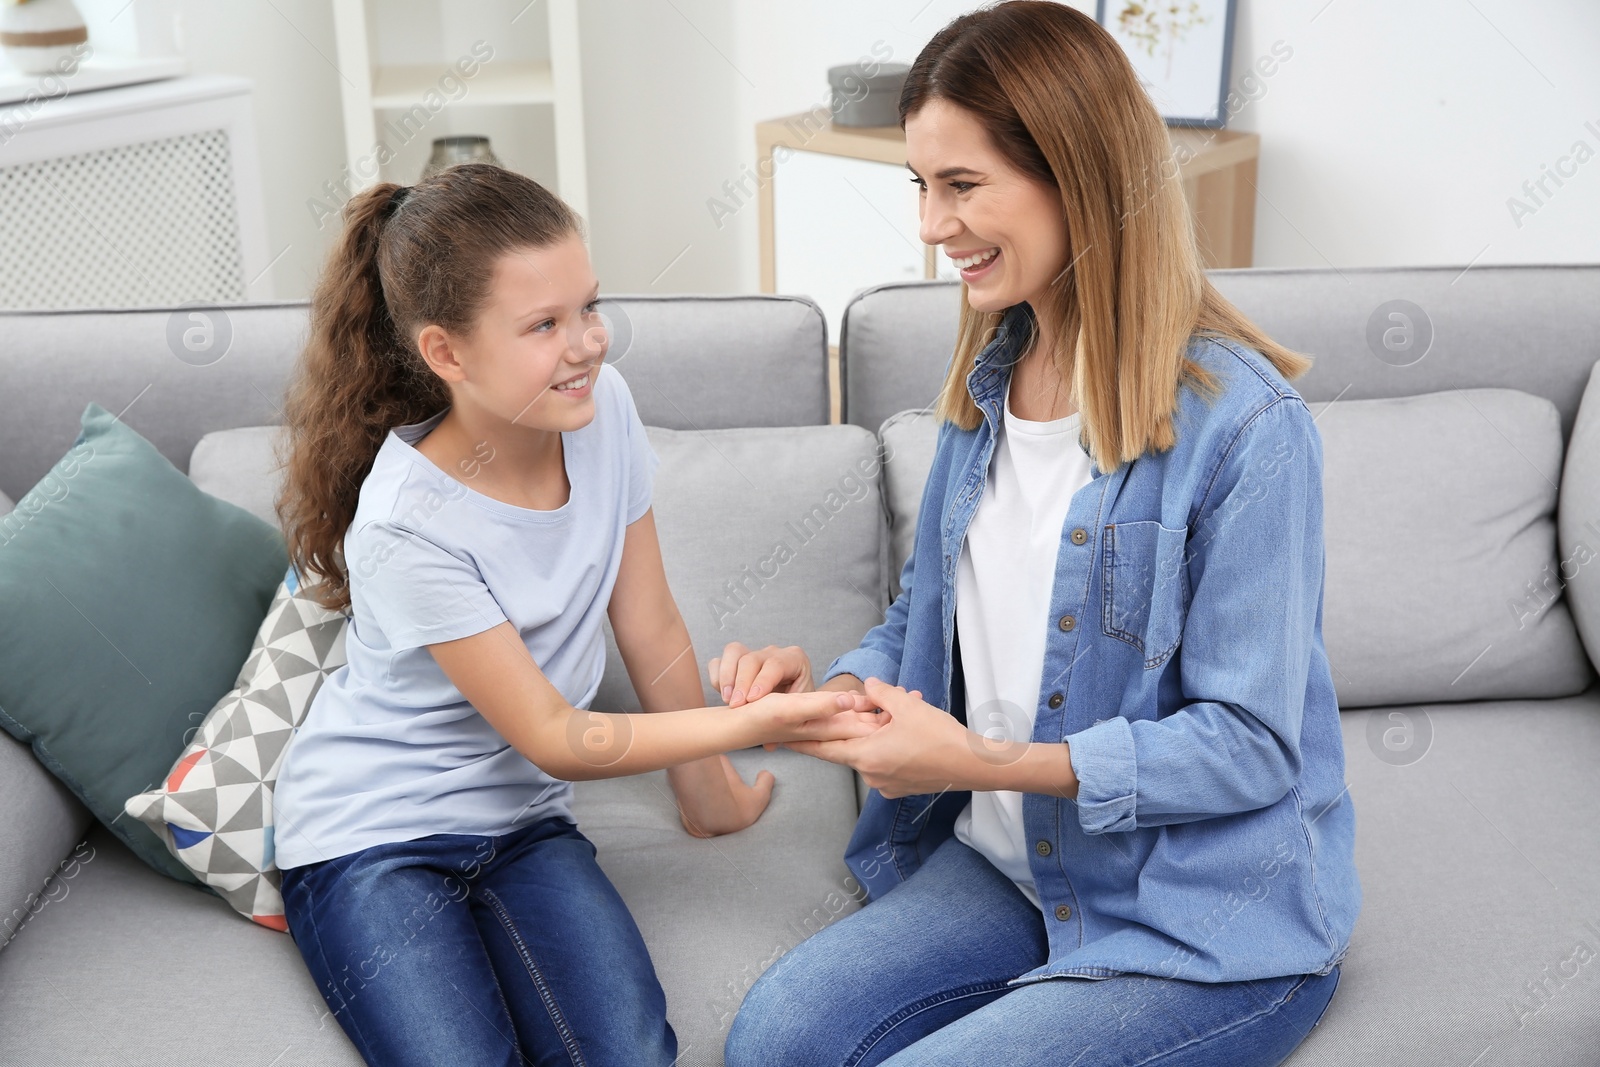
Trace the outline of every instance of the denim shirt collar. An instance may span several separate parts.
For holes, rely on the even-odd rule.
[[[968,393],[986,417],[989,441],[993,440],[1000,424],[1011,370],[1022,354],[1036,328],[1036,317],[1030,305],[1023,301],[1005,311],[993,337],[977,355],[967,378]],[[1080,426],[1079,440],[1082,447],[1088,449],[1086,430]],[[1095,464],[1092,468],[1096,476],[1106,473]]]
[[[993,337],[977,355],[967,380],[969,394],[980,409],[985,412],[992,429],[998,425],[1011,368],[1020,357],[1036,326],[1033,310],[1025,301],[1012,306],[1005,311]]]

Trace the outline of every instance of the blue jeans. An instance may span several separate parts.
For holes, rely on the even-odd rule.
[[[367,848],[352,854],[283,871],[282,890],[289,929],[331,1012],[369,1065],[619,1065],[670,1065],[677,1056],[677,1038],[666,1018],[665,997],[638,929],[620,896],[595,861],[595,847],[570,820],[552,816],[500,837],[442,834]]]
[[[749,990],[727,1036],[726,1067],[838,1067],[1005,1064],[1011,1067],[1253,1066],[1281,1064],[1318,1021],[1333,996],[1340,971],[1227,983],[1206,983],[1132,973],[1105,979],[1059,977],[1008,988],[1006,982],[1045,963],[1048,952],[1043,916],[1015,885],[980,854],[952,836],[902,884],[799,944],[770,967]]]

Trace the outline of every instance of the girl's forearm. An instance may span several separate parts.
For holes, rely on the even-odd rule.
[[[648,639],[629,642],[623,658],[643,710],[649,714],[696,707],[703,701],[698,661],[681,615],[674,612],[671,623],[653,631]],[[678,798],[710,796],[729,788],[720,761],[714,753],[684,763],[669,765],[667,769],[669,784]]]
[[[654,713],[701,707],[705,699],[699,664],[686,625],[674,609],[670,619],[644,636],[629,634],[628,639],[618,638],[619,651],[643,712]]]
[[[547,715],[531,727],[523,743],[516,746],[530,761],[555,778],[572,781],[619,777],[661,769],[761,743],[765,739],[756,716],[737,709],[703,707],[637,714],[596,711],[570,708]]]

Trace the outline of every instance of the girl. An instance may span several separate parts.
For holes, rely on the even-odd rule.
[[[728,1067],[1003,1064],[1278,1065],[1317,1023],[1332,998],[1360,902],[1338,712],[1321,630],[1323,562],[1320,436],[1290,379],[1310,365],[1266,336],[1216,292],[1201,270],[1166,130],[1120,47],[1093,19],[1054,1],[1014,0],[958,18],[934,37],[912,65],[899,105],[924,238],[952,257],[966,283],[957,346],[937,405],[938,439],[902,591],[882,624],[825,670],[825,688],[867,692],[891,721],[859,739],[790,742],[790,747],[854,766],[872,788],[845,857],[871,902],[795,947],[752,986],[726,1040]],[[810,666],[798,650],[730,648],[713,665],[714,682],[732,704],[779,689],[809,689]]]
[[[705,708],[688,634],[666,583],[649,501],[656,460],[622,378],[603,366],[607,340],[577,216],[535,181],[479,163],[455,167],[409,188],[384,183],[355,196],[312,303],[311,335],[286,409],[291,451],[279,510],[300,572],[320,576],[323,603],[352,613],[345,666],[328,677],[291,743],[275,790],[276,850],[289,929],[333,1014],[369,1064],[670,1064],[678,1054],[662,991],[637,928],[570,813],[571,782],[667,768],[686,829],[699,837],[740,830],[761,815],[774,785],[767,770],[746,786],[722,752],[763,742],[856,738],[876,728],[864,697],[826,693],[782,695],[728,709]],[[605,665],[605,614],[646,715],[587,712]]]

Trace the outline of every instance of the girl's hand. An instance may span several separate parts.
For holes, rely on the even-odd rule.
[[[837,741],[864,737],[881,727],[881,717],[872,710],[875,705],[865,694],[842,691],[822,691],[792,694],[774,693],[746,704],[739,710],[756,718],[764,742],[815,741]]]
[[[811,665],[805,652],[798,646],[779,647],[772,645],[753,651],[737,641],[726,646],[721,656],[711,659],[708,665],[709,682],[729,707],[737,707],[771,693],[802,693],[814,690]]]
[[[772,772],[764,769],[758,772],[753,785],[746,784],[725,753],[705,760],[669,769],[668,776],[674,790],[682,824],[691,836],[707,838],[742,830],[755,822],[769,805],[776,779]]]
[[[683,826],[690,835],[704,838],[741,830],[755,822],[769,804],[776,778],[769,769],[758,772],[753,786],[746,784],[725,754],[668,769]],[[880,720],[868,698],[857,692],[775,694],[746,704],[741,714],[754,714],[760,722],[761,736],[774,742],[794,738],[834,740],[861,736],[878,727]],[[777,747],[769,741],[767,748]]]
[[[994,760],[984,758],[985,738],[972,732],[948,713],[923,701],[920,693],[887,684],[873,677],[865,681],[867,698],[884,710],[887,721],[878,729],[854,738],[838,740],[802,740],[786,742],[786,747],[833,762],[849,765],[859,771],[867,785],[878,790],[886,798],[964,789],[989,789],[984,773]]]

